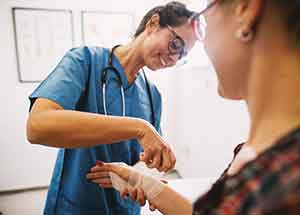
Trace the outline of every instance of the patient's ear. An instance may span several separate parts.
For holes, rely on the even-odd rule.
[[[243,41],[248,41],[252,39],[254,35],[256,29],[255,28],[257,23],[258,23],[262,13],[264,5],[264,1],[262,0],[248,0],[246,1],[238,1],[236,6],[234,10],[235,17],[239,23],[239,27],[236,34],[238,38],[243,39],[245,40]]]

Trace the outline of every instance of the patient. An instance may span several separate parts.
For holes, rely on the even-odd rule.
[[[195,15],[191,21],[199,40],[203,40],[206,51],[214,66],[219,82],[218,91],[222,97],[235,100],[244,100],[248,108],[250,119],[250,130],[246,142],[237,146],[234,152],[234,158],[217,182],[212,186],[208,192],[192,203],[163,183],[154,178],[140,173],[132,168],[122,164],[108,163],[100,163],[92,168],[87,177],[101,186],[105,185],[102,180],[93,180],[95,175],[99,174],[108,175],[112,186],[120,191],[122,196],[129,194],[131,198],[143,205],[147,199],[155,207],[164,214],[205,214],[256,214],[299,214],[300,208],[300,65],[300,1],[296,0],[218,0],[208,2],[206,9],[199,14]],[[201,23],[205,18],[206,26]]]

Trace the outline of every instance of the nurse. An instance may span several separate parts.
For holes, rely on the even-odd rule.
[[[85,47],[75,48],[66,53],[54,70],[38,87],[30,96],[30,113],[27,123],[27,138],[31,143],[60,148],[58,154],[50,186],[48,192],[44,214],[82,215],[136,215],[141,213],[139,205],[128,200],[121,198],[119,193],[111,188],[110,180],[102,187],[88,180],[85,176],[98,159],[107,162],[123,162],[129,165],[133,165],[139,161],[143,149],[143,160],[149,168],[156,168],[160,171],[168,171],[174,167],[176,160],[171,148],[160,136],[161,102],[161,96],[156,87],[148,80],[143,71],[144,65],[153,71],[175,65],[178,60],[185,56],[195,43],[196,37],[188,21],[193,12],[186,9],[185,5],[177,2],[171,2],[166,5],[155,7],[146,14],[140,24],[132,41],[127,44],[112,48],[92,47]],[[107,174],[95,174],[93,180],[109,178]],[[103,69],[111,64],[117,71]]]

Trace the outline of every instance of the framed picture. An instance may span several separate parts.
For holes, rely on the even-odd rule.
[[[74,38],[73,37],[73,22],[72,11],[68,10],[40,9],[28,8],[12,8],[15,38],[15,42],[19,81],[22,83],[30,83],[39,82],[47,77],[47,76],[54,68],[62,57],[73,45]]]
[[[121,44],[129,41],[133,33],[134,27],[134,15],[130,13],[116,12],[92,11],[82,11],[81,16],[82,14],[82,36],[84,45],[100,46],[107,47],[111,47],[117,44]]]

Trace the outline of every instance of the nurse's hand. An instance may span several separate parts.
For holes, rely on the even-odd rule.
[[[141,154],[140,159],[142,161],[146,164],[148,168],[155,168],[159,170],[159,171],[163,171],[166,172],[174,168],[176,161],[175,155],[174,154],[169,144],[166,143],[159,134],[150,123],[144,128],[146,129],[143,129],[141,137],[139,138],[139,142],[143,149],[144,149],[144,153]]]

